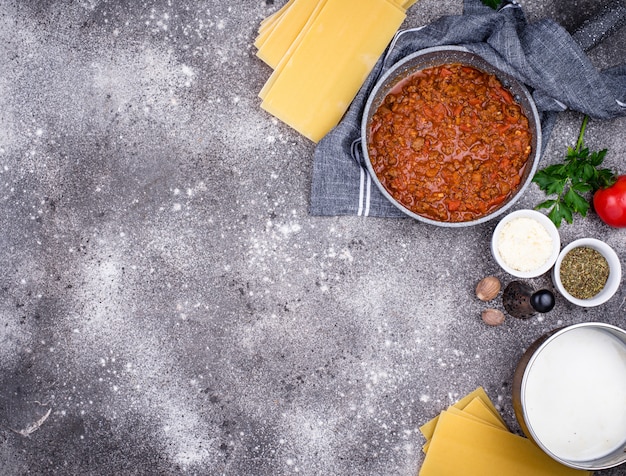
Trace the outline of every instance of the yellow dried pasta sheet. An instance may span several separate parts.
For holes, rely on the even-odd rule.
[[[301,43],[308,35],[312,25],[315,23],[321,11],[323,11],[325,5],[328,0],[318,0],[314,10],[309,17],[306,23],[296,38],[284,54],[275,68],[274,72],[267,81],[259,93],[260,98],[264,99],[273,86],[276,81],[280,76],[281,72],[287,64],[289,64],[293,55],[299,48]],[[317,55],[312,57],[313,60],[322,53],[319,51],[313,51],[313,53]]]
[[[338,123],[374,65],[406,17],[403,11],[387,0],[327,0],[316,17],[307,24],[295,43],[282,59],[260,94],[263,99],[262,108],[316,143]]]
[[[441,414],[427,454],[419,472],[419,476],[501,476],[590,476],[591,472],[578,470],[562,465],[554,460],[528,439],[461,414],[444,410]]]
[[[488,405],[481,398],[474,398],[462,411],[465,413],[479,419],[485,423],[509,432],[509,430],[501,416],[492,405]]]
[[[258,33],[254,41],[254,45],[257,49],[261,48],[267,39],[272,33],[276,24],[277,24],[279,20],[282,15],[278,15],[275,19],[267,23],[265,27],[259,28]]]
[[[273,27],[269,27],[262,30],[260,30],[256,38],[255,37],[254,45],[257,49],[261,48],[267,39],[271,34],[273,30]]]
[[[320,0],[295,0],[288,10],[278,19],[276,23],[263,42],[258,46],[257,56],[272,68],[276,68],[283,57],[292,45],[311,17],[315,12],[318,5],[323,4]]]
[[[387,0],[403,12],[405,12],[405,10],[403,7],[403,5],[406,0]]]
[[[479,387],[459,400],[451,406],[458,409],[463,410],[472,402],[476,399],[479,399],[500,422],[501,426],[506,428],[506,424],[485,391],[483,387]],[[438,415],[420,427],[420,431],[427,441],[431,438],[435,430],[439,416]]]
[[[502,430],[505,431],[510,431],[504,422],[504,421],[489,399],[486,399],[490,402],[486,404],[484,398],[476,397],[468,403],[462,405],[463,409],[458,408],[454,405],[448,408],[446,411],[467,417]],[[422,452],[427,453],[431,441],[430,437],[422,447]],[[436,431],[436,426],[432,431],[432,432]],[[485,399],[487,395],[485,394]]]
[[[291,5],[295,0],[289,0],[284,5],[272,14],[264,18],[260,23],[257,32],[260,33],[268,29],[271,29],[276,23],[279,18],[289,9]]]
[[[271,15],[262,20],[257,32],[257,37],[255,38],[254,45],[257,49],[261,49],[267,40],[273,33],[279,25],[282,19],[288,12],[293,4],[297,0],[289,0],[285,5]]]

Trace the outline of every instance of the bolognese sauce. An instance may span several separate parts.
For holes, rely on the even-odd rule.
[[[495,76],[469,66],[454,63],[424,69],[404,79],[391,90],[372,117],[368,152],[372,166],[380,181],[393,198],[414,213],[436,221],[455,222],[471,221],[487,215],[513,194],[520,184],[531,149],[532,137],[528,120],[512,95]]]

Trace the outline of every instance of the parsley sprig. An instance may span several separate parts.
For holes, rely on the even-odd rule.
[[[500,6],[502,0],[481,0],[483,4],[490,7],[495,10]]]
[[[569,147],[564,162],[548,166],[536,172],[533,180],[548,196],[556,194],[556,198],[551,198],[538,204],[534,209],[549,209],[548,216],[556,226],[560,227],[562,219],[571,224],[575,213],[585,217],[590,207],[590,202],[584,195],[612,185],[616,179],[615,173],[609,169],[600,168],[608,149],[592,152],[584,146],[584,134],[589,118],[585,115],[580,131],[577,143],[575,148]]]

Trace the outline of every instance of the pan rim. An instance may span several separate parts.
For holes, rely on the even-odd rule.
[[[480,55],[463,46],[447,45],[423,49],[408,55],[396,63],[382,74],[370,92],[364,108],[361,123],[361,149],[367,171],[378,189],[393,205],[405,214],[419,221],[437,226],[454,228],[471,226],[487,222],[509,210],[518,200],[530,184],[535,173],[541,156],[542,134],[538,110],[532,97],[527,87],[515,78],[494,66]],[[466,64],[494,75],[509,89],[514,88],[519,98],[515,100],[521,105],[528,119],[533,132],[532,149],[528,159],[531,166],[524,174],[525,178],[516,191],[502,206],[483,216],[476,219],[460,222],[451,222],[439,221],[428,218],[411,211],[395,199],[382,184],[372,166],[368,151],[369,133],[371,117],[376,111],[384,98],[389,92],[401,79],[422,69],[448,63],[459,63]],[[433,57],[432,65],[420,63],[420,60],[427,60],[429,56]],[[410,74],[403,74],[405,69],[410,70]],[[416,64],[415,68],[410,68],[412,63]],[[466,58],[472,58],[469,63]],[[449,59],[445,55],[452,55]]]

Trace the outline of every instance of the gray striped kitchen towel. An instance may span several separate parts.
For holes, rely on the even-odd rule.
[[[544,149],[557,114],[568,109],[581,112],[597,119],[608,119],[626,115],[626,64],[601,71],[593,66],[584,51],[594,46],[614,30],[622,26],[626,18],[626,0],[612,0],[611,5],[572,35],[554,21],[547,19],[532,23],[527,22],[522,9],[517,3],[506,2],[496,11],[483,5],[480,0],[465,0],[463,14],[443,17],[426,26],[399,31],[366,80],[340,123],[319,142],[314,153],[314,162],[309,212],[313,215],[347,215],[393,217],[405,216],[382,195],[370,178],[361,158],[360,131],[362,113],[369,94],[379,77],[395,63],[409,54],[430,47],[446,45],[460,45],[481,56],[491,64],[514,77],[526,85],[532,93],[541,118]]]

